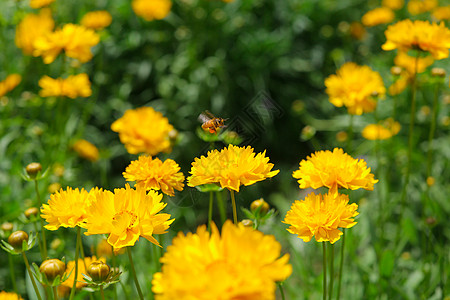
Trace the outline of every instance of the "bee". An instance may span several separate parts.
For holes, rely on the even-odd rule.
[[[203,123],[201,127],[202,127],[203,130],[208,131],[211,133],[217,133],[220,128],[223,128],[227,126],[223,124],[225,123],[224,122],[229,119],[225,119],[216,117],[210,112],[207,110],[202,113],[198,116],[199,121]]]

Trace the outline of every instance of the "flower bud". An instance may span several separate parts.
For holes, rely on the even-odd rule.
[[[101,282],[106,280],[107,279],[110,272],[110,267],[105,263],[101,261],[95,261],[90,264],[87,269],[87,272],[94,282]]]
[[[58,275],[62,277],[66,269],[66,267],[65,263],[58,259],[48,259],[43,262],[40,267],[40,272],[45,275],[50,284],[52,284],[54,280]]]
[[[57,238],[53,240],[50,244],[50,248],[54,250],[57,250],[62,244],[62,243],[61,239]]]
[[[429,187],[433,186],[435,184],[435,180],[434,177],[430,176],[428,178],[427,176],[426,182]]]
[[[26,171],[29,176],[33,179],[35,179],[37,175],[42,169],[42,167],[40,163],[35,162],[28,164],[26,167]]]
[[[248,227],[253,227],[254,223],[252,220],[248,219],[244,219],[240,222],[243,226]]]
[[[435,77],[445,77],[446,73],[444,69],[435,67],[431,69],[431,75]]]
[[[33,217],[37,216],[39,212],[38,208],[34,207],[30,207],[32,208],[28,208],[24,213],[25,215],[29,220],[32,216]]]
[[[392,75],[397,76],[401,75],[402,69],[403,68],[396,66],[392,66],[394,67],[391,67],[390,71]]]
[[[348,137],[348,136],[347,132],[343,131],[339,131],[336,135],[336,138],[338,142],[343,142],[347,141]]]
[[[259,207],[259,213],[262,215],[268,214],[267,213],[269,209],[269,206],[267,202],[265,202],[263,198],[261,198],[252,202],[250,207],[252,212],[255,212]]]
[[[22,250],[22,245],[23,241],[28,241],[28,235],[26,232],[22,231],[18,230],[20,231],[16,231],[11,234],[8,239],[8,242],[15,250],[20,251]]]
[[[1,225],[1,229],[6,232],[12,231],[13,229],[13,224],[9,222],[6,222]]]

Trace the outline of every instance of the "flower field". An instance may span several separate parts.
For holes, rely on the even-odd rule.
[[[353,299],[450,299],[450,204],[449,200],[450,122],[450,6],[443,0],[288,0],[280,1],[258,0],[4,0],[0,2],[0,242],[0,299],[90,299],[222,300]]]

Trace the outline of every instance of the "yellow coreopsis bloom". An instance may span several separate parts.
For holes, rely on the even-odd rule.
[[[0,291],[0,300],[23,300],[23,298],[19,295],[15,293],[12,292]]]
[[[169,133],[173,130],[173,126],[169,122],[161,113],[156,111],[150,107],[143,107],[135,109],[127,110],[123,116],[111,125],[112,130],[119,133],[120,140],[130,154],[146,153],[153,156],[161,152],[170,152],[171,146]]]
[[[338,107],[346,106],[350,114],[355,114],[360,115],[364,112],[370,112],[374,110],[376,106],[376,101],[373,97],[383,97],[386,92],[383,81],[379,73],[374,71],[369,66],[360,66],[352,62],[347,62],[337,72],[337,74],[330,75],[325,81],[326,92],[329,96],[329,101],[334,105]]]
[[[402,72],[401,76],[388,88],[388,91],[390,95],[397,95],[404,91],[409,84],[410,84],[411,78],[408,72]]]
[[[83,139],[79,139],[74,143],[72,147],[75,152],[77,152],[80,157],[84,158],[93,162],[97,161],[99,158],[99,152],[96,146],[91,143],[88,141]]]
[[[274,176],[278,174],[279,170],[271,171],[274,165],[269,162],[269,158],[265,156],[265,151],[261,153],[255,154],[254,150],[250,146],[244,147],[235,146],[230,144],[227,148],[222,149],[220,152],[217,150],[209,151],[206,157],[196,158],[192,164],[191,175],[187,178],[189,186],[193,187],[205,184],[213,183],[218,184],[223,188],[227,188],[238,192],[241,185],[247,186]]]
[[[0,97],[4,96],[6,94],[14,89],[21,81],[21,76],[18,74],[10,74],[4,80],[0,82]]]
[[[85,257],[84,260],[80,258],[79,260],[78,258],[78,270],[76,278],[77,282],[76,283],[76,288],[79,289],[83,287],[87,286],[87,284],[84,280],[84,278],[82,274],[87,274],[86,266],[87,267],[89,267],[92,262],[99,261],[106,263],[106,259],[104,257],[100,257],[98,260],[95,255],[91,257]],[[67,263],[66,270],[66,274],[70,274],[70,275],[67,280],[62,283],[62,286],[69,287],[67,288],[72,288],[74,282],[75,276],[75,270],[74,272],[75,265],[75,261],[70,261]]]
[[[30,7],[33,8],[41,8],[49,5],[55,1],[56,0],[30,0]]]
[[[34,44],[37,39],[46,34],[51,32],[54,27],[54,22],[52,18],[50,9],[41,9],[39,14],[27,14],[23,20],[17,25],[15,39],[15,43],[17,47],[21,49],[27,55],[32,55],[35,49]]]
[[[158,20],[165,18],[169,14],[172,4],[171,0],[154,0],[150,1],[146,0],[133,0],[132,7],[135,13],[147,21]]]
[[[374,178],[374,174],[370,173],[371,170],[363,159],[355,159],[339,148],[334,148],[332,152],[328,150],[324,151],[318,151],[300,162],[300,169],[293,172],[293,177],[297,179],[301,189],[310,188],[316,189],[324,186],[330,188],[330,194],[337,195],[338,188],[342,188],[354,190],[361,188],[368,190],[373,190],[373,185],[379,181]]]
[[[68,186],[66,191],[62,190],[58,191],[51,195],[48,204],[43,204],[41,211],[41,217],[45,219],[45,221],[50,223],[43,227],[49,230],[56,230],[60,227],[68,227],[72,228],[78,226],[85,228],[87,208],[89,204],[93,201],[95,194],[99,191],[97,188],[93,189],[88,193],[85,189],[73,189]]]
[[[382,0],[382,5],[383,7],[387,7],[391,9],[396,10],[401,9],[404,5],[404,0]]]
[[[103,234],[108,234],[108,243],[113,246],[115,252],[124,247],[133,246],[141,236],[153,243],[159,246],[158,241],[152,236],[156,234],[164,234],[174,220],[169,220],[171,215],[164,213],[158,213],[168,204],[161,203],[162,195],[152,190],[146,193],[146,190],[138,185],[135,190],[126,184],[125,188],[115,189],[113,193],[109,191],[101,191],[96,194],[95,199],[91,204],[88,209],[87,221],[86,226],[87,230],[86,235]]]
[[[87,74],[83,73],[82,74],[74,75],[69,76],[67,79],[60,78],[54,79],[48,76],[42,77],[39,81],[39,86],[43,89],[38,93],[42,97],[54,97],[65,96],[74,99],[78,97],[88,97],[92,95],[91,84]]]
[[[430,11],[435,8],[438,4],[438,0],[409,0],[408,3],[407,8],[410,14],[415,15]]]
[[[353,218],[359,214],[357,211],[358,205],[354,203],[348,204],[349,200],[348,196],[343,194],[334,195],[330,193],[324,195],[311,193],[304,200],[300,201],[296,200],[287,213],[283,223],[291,225],[287,230],[291,233],[295,234],[305,242],[309,242],[314,235],[317,242],[324,242],[329,241],[332,245],[338,240],[343,233],[337,228],[352,228],[356,223]]]
[[[437,20],[449,20],[450,18],[450,5],[442,7],[438,7],[433,11],[432,16]]]
[[[387,41],[382,45],[382,49],[387,51],[397,49],[405,52],[411,49],[416,49],[428,52],[436,59],[443,59],[448,57],[450,45],[450,30],[446,27],[444,23],[439,24],[433,23],[431,24],[427,21],[412,21],[407,19],[389,26],[385,33]]]
[[[87,28],[93,29],[96,30],[102,29],[110,25],[112,21],[112,17],[110,13],[106,11],[93,11],[85,14],[82,19],[81,18],[80,24]]]
[[[379,7],[367,12],[363,16],[361,20],[362,24],[369,27],[375,26],[381,24],[385,24],[390,23],[394,20],[395,16],[394,12],[389,8],[385,7]]]
[[[136,186],[140,186],[147,190],[160,190],[167,195],[174,196],[174,189],[181,191],[183,190],[185,177],[181,171],[180,173],[180,167],[173,159],[167,159],[163,162],[158,158],[151,159],[153,158],[151,156],[141,155],[138,160],[132,161],[123,174],[124,178],[128,181],[136,181]]]
[[[284,281],[292,272],[292,267],[288,263],[290,255],[286,254],[280,258],[281,246],[272,236],[242,225],[234,225],[228,220],[222,228],[222,236],[216,226],[212,226],[211,234],[206,230],[206,226],[200,226],[195,233],[184,234],[180,232],[173,240],[172,244],[160,260],[163,264],[161,272],[155,274],[152,282],[155,299],[160,300],[216,299],[227,300],[275,300],[276,281]]]
[[[434,60],[432,56],[428,56],[421,58],[417,58],[410,56],[406,53],[402,51],[400,51],[397,55],[394,60],[395,65],[403,68],[412,76],[415,72],[420,73],[424,72],[427,68],[428,67],[434,63]],[[416,67],[416,63],[417,61],[417,65]]]
[[[365,127],[362,132],[362,136],[366,139],[371,140],[383,140],[388,139],[395,135],[399,132],[401,127],[399,123],[395,121],[391,118],[388,118],[380,124],[370,124]]]
[[[48,64],[54,61],[61,51],[65,51],[66,56],[77,59],[83,63],[89,61],[92,57],[91,48],[99,43],[100,39],[99,35],[95,31],[76,24],[65,24],[62,29],[58,29],[54,32],[48,33],[36,39],[34,43],[35,49],[33,53],[34,56],[43,56],[44,63]]]

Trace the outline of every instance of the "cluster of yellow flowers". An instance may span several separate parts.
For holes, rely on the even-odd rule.
[[[313,235],[318,242],[328,241],[332,244],[339,240],[342,233],[338,228],[350,228],[356,224],[353,218],[358,215],[357,211],[358,205],[354,203],[348,204],[349,200],[347,195],[337,193],[338,189],[342,188],[354,190],[362,188],[368,190],[373,190],[373,186],[377,182],[367,166],[365,161],[361,159],[359,160],[354,159],[339,148],[336,148],[332,151],[318,151],[300,162],[300,169],[293,172],[293,177],[299,180],[300,188],[306,188],[311,187],[315,189],[319,188],[323,186],[329,188],[329,192],[324,195],[311,193],[303,201],[296,201],[288,212],[283,222],[290,225],[288,231],[294,234],[296,234],[306,242],[311,240]]]
[[[42,77],[39,81],[39,85],[42,89],[39,93],[41,97],[57,97],[62,96],[68,97],[74,99],[78,97],[87,97],[91,96],[92,92],[90,82],[87,74],[84,73],[76,75],[72,75],[65,79],[61,78],[54,79],[48,76]]]
[[[14,89],[21,81],[21,76],[18,74],[10,74],[4,80],[0,82],[0,97],[4,96],[6,94]]]

